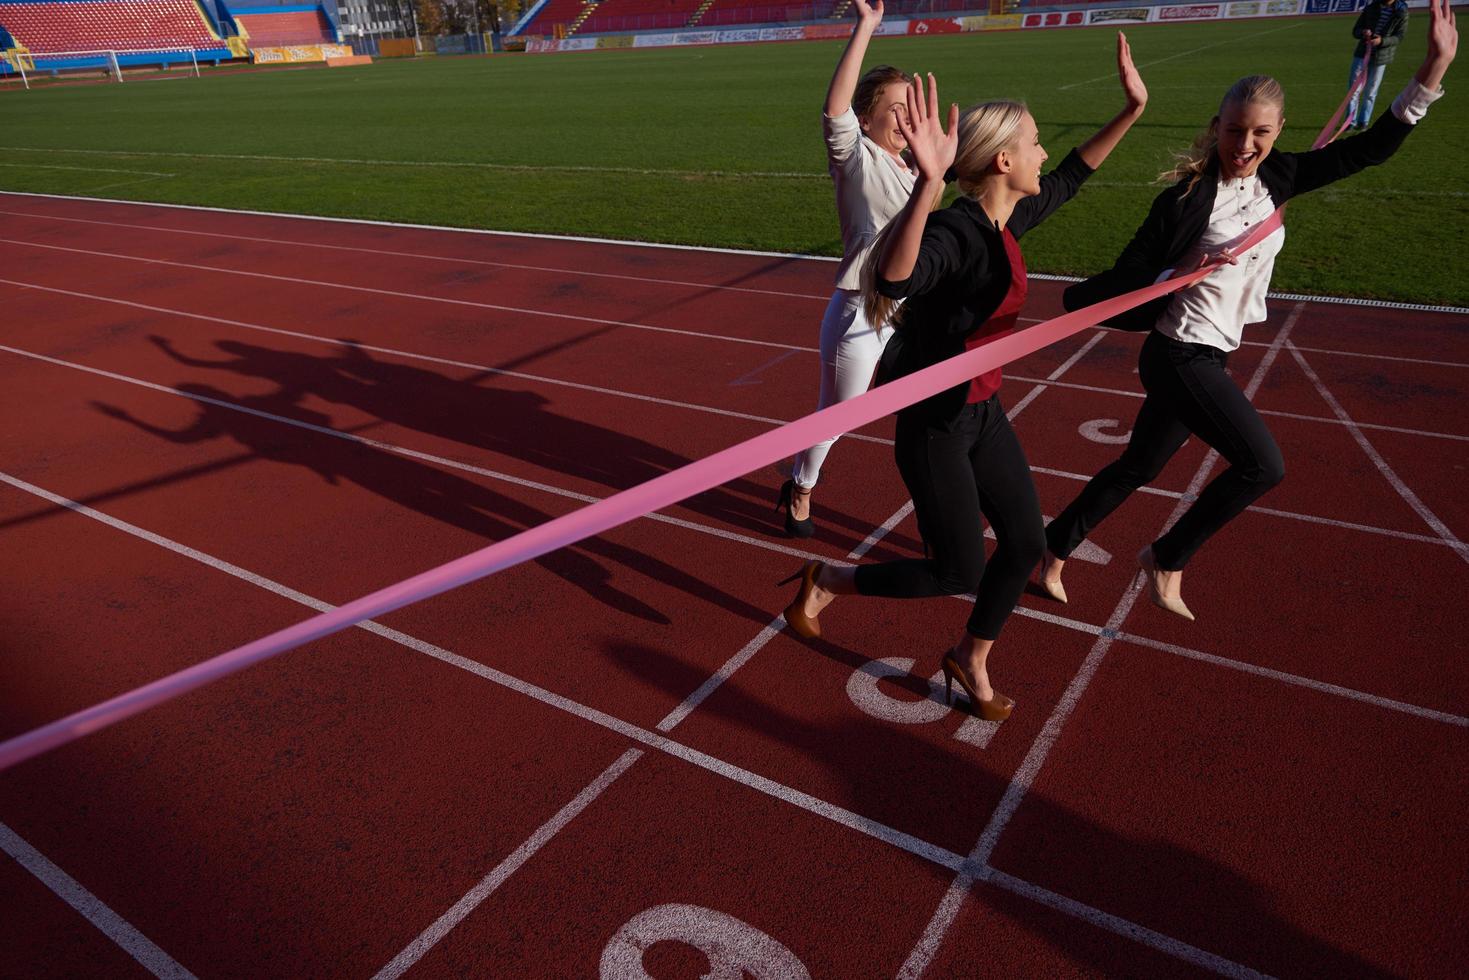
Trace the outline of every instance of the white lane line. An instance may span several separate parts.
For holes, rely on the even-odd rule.
[[[915,510],[911,498],[846,556],[852,560],[860,559]],[[1059,378],[1107,336],[1104,330],[1098,330],[1093,337],[1084,344],[1050,374],[1047,381],[1053,381]],[[1046,389],[1046,382],[1035,382],[1035,386],[1007,412],[1007,419],[1012,421]]]
[[[330,288],[410,300],[612,326],[787,350],[815,352],[817,348],[645,324],[629,321],[554,312],[372,287],[183,262],[4,238],[0,238],[0,243],[26,248],[50,250],[176,268],[303,285]]]
[[[582,790],[426,929],[375,975],[374,980],[395,980],[418,961],[528,861],[561,830],[582,812],[634,763],[644,755],[643,749],[629,749]]]
[[[1140,391],[1034,378],[1020,375],[1010,375],[1010,380],[1041,385],[1117,396],[1140,400],[1145,398],[1145,393]],[[1358,422],[1360,428],[1459,441],[1469,441],[1469,436],[1436,431],[1416,429],[1372,423]],[[1340,419],[1267,409],[1256,409],[1263,416],[1279,417],[1339,426],[1344,424]]]
[[[720,686],[783,630],[785,624],[784,615],[779,615],[773,620],[674,709],[656,726],[658,731],[668,732],[679,724]]]
[[[204,153],[173,151],[44,148],[36,147],[9,147],[10,152],[89,154],[116,157],[142,157],[347,165],[357,166],[444,169],[468,169],[498,172],[570,173],[697,178],[825,180],[829,177],[825,172],[687,170],[581,165],[554,165],[514,164],[468,161],[427,161],[296,156]]]
[[[914,504],[910,498],[878,527],[874,529],[871,533],[848,554],[847,558],[854,561],[862,558],[881,540],[885,537],[914,511]]]
[[[657,732],[653,732],[407,634],[367,619],[355,627],[473,674],[485,680],[739,784],[955,872],[992,873],[952,851],[679,743]],[[0,471],[1,482],[220,571],[319,612],[334,607],[274,581],[51,492]],[[1209,969],[1244,970],[1242,966],[1132,923],[1123,935]],[[1069,915],[1087,916],[1087,921],[1126,921],[1070,899],[1055,907]],[[1024,896],[1034,887],[1017,879],[996,883]],[[1028,893],[1037,900],[1052,893],[1041,890]]]
[[[1339,402],[1324,385],[1298,349],[1291,347],[1291,353],[1323,399],[1347,428],[1361,448],[1394,489],[1439,537],[1469,563],[1469,549],[1421,500],[1403,481],[1368,440],[1359,425],[1354,422]]]
[[[1075,709],[1144,587],[1144,572],[1134,575],[1106,624],[1012,778],[970,855],[971,863],[988,867],[998,839],[1032,786],[1067,721]],[[920,977],[932,961],[957,916],[974,878],[963,872],[954,879],[899,973],[900,978]],[[1273,344],[1260,363],[1244,394],[1252,399],[1305,306],[1299,304],[1286,319]],[[1211,450],[1201,463],[1187,490],[1165,524],[1170,527],[1186,510],[1209,475],[1218,456]]]
[[[195,236],[274,245],[322,249],[464,265],[472,265],[569,275],[581,278],[601,278],[633,282],[772,296],[828,302],[831,295],[809,294],[711,283],[598,272],[576,269],[530,265],[455,256],[447,256],[385,249],[243,235],[190,229],[176,229],[122,222],[58,216],[31,212],[0,210],[0,214],[56,221],[125,228],[132,230]]]
[[[445,457],[274,414],[132,377],[0,344],[1,351],[164,393],[262,418],[414,459],[585,503],[594,503],[602,498],[519,477]],[[656,512],[646,515],[646,519],[801,559],[832,561],[827,557],[776,542]],[[1248,510],[1271,516],[1442,546],[1447,543],[1441,538],[1264,507],[1254,505]],[[1084,482],[1091,478],[1087,475],[1032,465],[1033,472]],[[1138,492],[1175,499],[1184,497],[1177,491],[1143,486]],[[901,509],[888,519],[895,527],[908,515]]]
[[[1469,368],[1469,363],[1377,354],[1297,345],[1292,345],[1302,352],[1368,359],[1376,361],[1409,363],[1450,368]],[[1241,346],[1269,347],[1269,343],[1257,341],[1242,341]]]
[[[51,165],[0,162],[0,166],[16,168],[61,170],[126,174],[138,176],[165,177],[173,177],[177,174],[138,170],[133,170],[110,168]]]
[[[264,411],[103,370],[0,344],[1,351],[72,369],[276,422],[409,458],[585,503],[595,503],[602,498],[511,475],[449,458],[278,415]],[[774,552],[809,559],[810,553],[777,543],[655,512],[645,515],[645,519],[692,530]]]
[[[1300,26],[1300,23],[1293,23],[1281,27],[1260,31],[1237,37],[1233,37],[1220,41],[1173,54],[1156,60],[1137,65],[1138,69],[1147,68],[1196,54],[1200,52],[1228,44],[1238,43],[1248,41],[1271,34],[1293,29]],[[1116,79],[1118,73],[1114,71],[1105,75],[1061,86],[1056,90],[1065,91],[1096,82]]]
[[[1222,957],[1202,950],[1131,921],[1082,903],[1001,871],[990,868],[981,878],[986,882],[1121,936],[1166,953],[1178,959],[1235,980],[1267,980],[1268,975]],[[903,972],[900,977],[917,976]]]
[[[1118,632],[1117,639],[1182,657],[1208,663],[1328,694],[1451,725],[1469,728],[1469,718],[1363,692],[1330,683],[1207,653],[1125,632]]]
[[[773,425],[783,425],[790,421],[693,403],[500,368],[468,361],[434,356],[353,341],[349,346],[365,351],[518,379],[710,414]],[[21,281],[0,278],[0,284],[64,295],[184,318],[295,338],[339,348],[347,345],[343,340],[237,320]],[[845,436],[852,439],[890,445],[892,440],[855,433]]]
[[[838,257],[762,250],[741,249],[547,233],[520,232],[355,218],[193,205],[104,198],[87,195],[65,195],[49,193],[2,190],[0,197],[11,196],[120,205],[134,210],[165,209],[319,222],[399,229],[425,230],[461,234],[616,246],[639,250],[659,250],[765,258],[775,258],[834,263],[841,261]],[[1050,277],[1032,273],[1031,278],[1064,278],[1068,281],[1080,281],[1075,277]]]
[[[613,246],[634,249],[654,249],[678,252],[786,259],[830,263],[840,262],[840,257],[776,251],[680,244],[549,233],[521,232],[356,218],[143,201],[99,197],[94,195],[72,195],[2,190],[0,198],[8,196],[118,205],[133,209],[166,209],[367,226],[431,231],[461,234]],[[1358,298],[1271,292],[1266,295],[1268,299],[1360,306],[1394,310],[1469,315],[1469,308],[1362,299]],[[1043,281],[1078,282],[1082,277],[1029,272],[1029,278]]]
[[[6,825],[0,822],[0,848],[72,908],[84,917],[137,962],[155,976],[175,980],[193,980],[194,975],[176,961],[82,885],[43,855]]]
[[[545,376],[499,368],[488,365],[356,342],[351,345],[361,350],[556,386],[770,425],[784,425],[787,420]],[[342,340],[286,329],[84,292],[0,277],[0,284],[89,300],[173,316],[295,338],[335,347],[345,346]],[[1039,379],[1013,374],[1010,379],[1041,386],[1051,386],[1142,399],[1142,392],[1056,381],[1051,378]],[[1457,441],[1469,441],[1469,436],[1380,424],[1357,422],[1362,428]],[[1259,408],[1259,414],[1334,425],[1344,425],[1339,419]],[[894,440],[860,433],[846,433],[844,438],[890,446]],[[1011,419],[1039,393],[1033,390],[1010,412]],[[817,349],[792,347],[790,351],[815,353]]]

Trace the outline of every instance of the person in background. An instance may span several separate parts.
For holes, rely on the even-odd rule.
[[[1347,117],[1352,129],[1365,129],[1370,122],[1378,90],[1388,64],[1393,61],[1397,47],[1404,35],[1408,16],[1407,0],[1372,0],[1361,12],[1354,25],[1352,33],[1358,40],[1348,81],[1349,86],[1354,83],[1365,61],[1367,65],[1367,78],[1363,88],[1353,99],[1348,110]]]

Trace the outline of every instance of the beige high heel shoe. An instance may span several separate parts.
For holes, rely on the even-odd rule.
[[[1138,552],[1137,560],[1145,572],[1145,580],[1148,586],[1151,600],[1157,606],[1191,621],[1196,618],[1181,598],[1165,596],[1159,588],[1157,580],[1158,569],[1150,545]]]

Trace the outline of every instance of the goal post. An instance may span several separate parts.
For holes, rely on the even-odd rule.
[[[33,76],[43,73],[55,75],[65,72],[103,69],[111,80],[119,83],[124,81],[123,69],[155,65],[165,69],[170,65],[181,65],[196,78],[202,77],[199,64],[198,49],[194,47],[159,47],[143,49],[92,49],[68,51],[29,51],[23,58],[13,58],[11,63],[25,75],[25,69]]]

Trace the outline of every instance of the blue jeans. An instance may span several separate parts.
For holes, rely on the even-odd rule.
[[[1386,64],[1376,64],[1369,67],[1366,81],[1364,87],[1352,100],[1347,111],[1347,119],[1360,127],[1366,127],[1371,119],[1376,97],[1386,69]],[[1348,80],[1349,86],[1355,81],[1364,59],[1360,57],[1354,57]]]

